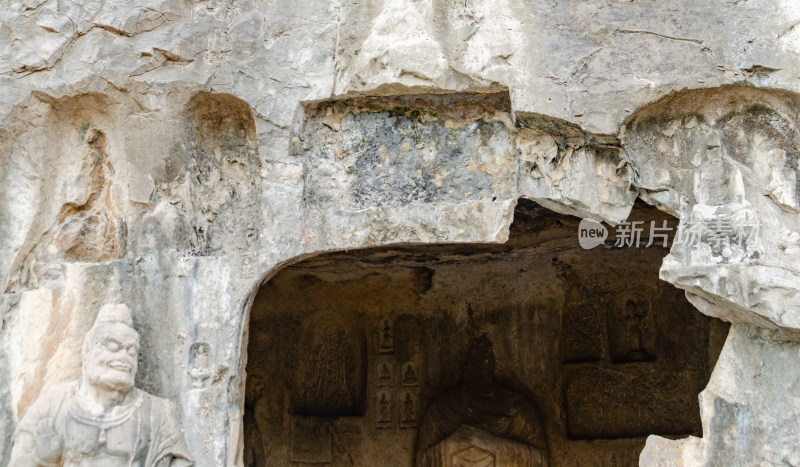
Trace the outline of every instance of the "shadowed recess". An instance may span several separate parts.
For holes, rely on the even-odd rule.
[[[554,213],[523,199],[517,208],[508,243],[396,246],[322,254],[285,268],[260,289],[252,307],[249,334],[245,418],[245,465],[310,464],[354,465],[461,465],[465,462],[490,465],[636,465],[647,434],[671,436],[702,435],[696,396],[707,382],[727,331],[727,324],[699,314],[676,288],[658,279],[658,268],[667,251],[658,238],[650,245],[649,221],[676,226],[674,218],[638,202],[629,220],[645,221],[639,247],[613,247],[615,232],[611,231],[605,245],[587,251],[578,245],[578,218]]]

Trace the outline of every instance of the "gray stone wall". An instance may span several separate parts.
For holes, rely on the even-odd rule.
[[[246,338],[250,304],[260,284],[284,265],[320,252],[399,243],[505,242],[517,199],[531,198],[552,210],[614,222],[624,220],[637,197],[679,217],[683,228],[714,225],[726,216],[738,216],[752,244],[738,247],[732,235],[701,238],[693,247],[674,248],[662,265],[661,278],[683,289],[700,312],[733,322],[732,330],[702,400],[703,437],[672,442],[652,437],[641,458],[644,465],[681,461],[688,465],[742,463],[798,464],[794,418],[800,411],[790,388],[798,369],[792,362],[799,324],[797,180],[800,13],[795,1],[633,1],[543,2],[411,0],[376,2],[55,1],[4,2],[0,10],[0,210],[0,459],[8,459],[11,436],[21,415],[46,389],[76,378],[80,370],[80,345],[102,303],[128,303],[143,341],[137,386],[177,404],[189,447],[199,466],[234,465],[240,455]],[[208,344],[210,377],[205,387],[196,387],[190,371],[197,343]]]

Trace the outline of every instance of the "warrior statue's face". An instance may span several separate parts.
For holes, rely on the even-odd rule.
[[[138,335],[132,328],[120,323],[101,323],[93,329],[93,342],[88,349],[83,362],[83,373],[88,383],[106,390],[121,392],[127,392],[133,387],[138,364],[137,355],[138,357],[139,341]]]

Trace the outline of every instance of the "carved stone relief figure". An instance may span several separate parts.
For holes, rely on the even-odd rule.
[[[404,365],[402,385],[405,386],[417,386],[419,383],[418,378],[416,372],[412,363],[407,363]]]
[[[423,417],[419,432],[417,451],[417,466],[444,466],[463,465],[456,462],[459,456],[455,454],[473,446],[487,452],[497,465],[507,465],[515,459],[522,458],[531,460],[525,465],[547,465],[547,448],[541,417],[535,403],[523,395],[495,381],[494,372],[495,360],[492,344],[485,335],[472,342],[462,373],[462,386],[444,394],[433,402]],[[469,436],[463,435],[466,429]]]
[[[682,200],[682,222],[674,243],[686,249],[688,254],[683,261],[687,264],[710,264],[748,261],[756,259],[763,253],[763,246],[760,237],[760,220],[751,203],[746,199],[742,171],[735,167],[725,180],[728,193],[725,198],[729,202],[713,204],[697,203],[689,211],[688,200]],[[702,177],[696,177],[695,196],[698,200],[706,199],[702,194],[710,188],[698,182]]]
[[[391,387],[393,384],[393,367],[392,363],[388,362],[384,362],[379,365],[378,371],[379,377],[378,387]]]
[[[462,426],[444,441],[436,446],[437,452],[437,458],[431,463],[426,465],[436,466],[475,467],[538,466],[547,464],[545,454],[528,444],[509,440],[470,426]]]
[[[79,380],[56,388],[41,397],[27,412],[17,427],[12,450],[11,466],[137,466],[144,467],[189,466],[193,464],[184,442],[183,434],[167,400],[156,397],[134,387],[140,338],[133,328],[129,309],[124,305],[109,304],[102,307],[94,324],[85,337],[82,348],[82,371]]]
[[[392,353],[394,346],[394,339],[393,330],[390,321],[387,319],[385,319],[382,326],[380,330],[380,353]]]
[[[645,320],[647,317],[647,310],[642,310],[632,299],[625,302],[625,308],[626,328],[628,332],[630,341],[630,350],[626,355],[627,360],[636,361],[646,360],[648,357],[644,342],[645,338]]]
[[[292,394],[292,413],[299,415],[324,416],[347,416],[363,414],[365,400],[366,372],[366,351],[364,331],[360,324],[339,316],[328,313],[316,315],[305,322],[295,373],[295,388]]]
[[[403,421],[413,421],[415,418],[414,407],[412,398],[410,393],[406,393],[404,403],[404,412]]]
[[[615,310],[609,314],[608,322],[609,336],[609,343],[612,360],[616,362],[634,362],[651,360],[655,357],[653,353],[654,341],[654,326],[652,322],[651,306],[649,300],[637,294],[623,296],[619,299]]]
[[[189,372],[194,387],[199,388],[206,386],[210,376],[209,363],[209,355],[210,347],[208,343],[204,342],[197,342],[192,345],[190,349],[191,355],[190,371]]]
[[[401,428],[412,428],[416,427],[416,411],[417,409],[415,397],[409,392],[405,392],[401,402]]]
[[[392,423],[391,416],[391,403],[392,405],[391,396],[386,392],[382,391],[378,393],[377,408],[377,428],[390,428]]]
[[[799,207],[796,193],[797,179],[795,172],[790,167],[786,167],[786,151],[778,148],[774,148],[767,153],[770,170],[770,175],[767,188],[770,197],[778,203],[783,209],[796,212]]]

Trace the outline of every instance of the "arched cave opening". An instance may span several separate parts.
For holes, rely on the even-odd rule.
[[[638,201],[628,221],[644,221],[639,245],[615,247],[613,230],[605,245],[583,250],[578,242],[578,218],[555,213],[522,199],[516,210],[509,241],[504,244],[460,244],[382,247],[322,254],[284,268],[258,290],[250,317],[244,424],[245,465],[545,465],[638,466],[638,455],[650,433],[669,437],[702,436],[697,395],[706,386],[729,325],[698,313],[677,288],[658,279],[658,269],[668,251],[657,238],[649,247],[650,221],[675,228],[677,220]]]

